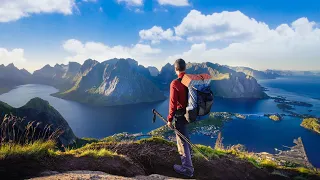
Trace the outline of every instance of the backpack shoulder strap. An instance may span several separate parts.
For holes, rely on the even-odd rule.
[[[189,91],[187,86],[185,86],[186,92],[186,99],[188,103],[188,95]],[[182,80],[182,78],[177,78],[177,81],[181,82]]]

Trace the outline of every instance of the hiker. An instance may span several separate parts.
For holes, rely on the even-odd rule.
[[[169,110],[169,114],[167,118],[168,122],[167,124],[169,127],[173,127],[172,121],[174,121],[175,128],[183,135],[189,139],[188,133],[186,127],[188,123],[185,117],[186,109],[188,102],[188,91],[187,87],[180,82],[185,74],[186,66],[185,60],[181,59],[176,60],[174,65],[175,67],[175,71],[178,77],[178,79],[172,81],[170,85],[170,93]],[[182,165],[175,164],[173,168],[178,173],[192,178],[194,170],[191,158],[191,146],[176,133],[176,137],[178,150],[181,158]]]

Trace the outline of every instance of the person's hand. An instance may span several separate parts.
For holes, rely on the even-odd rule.
[[[172,122],[168,121],[167,124],[168,127],[172,129],[173,129],[173,127]]]

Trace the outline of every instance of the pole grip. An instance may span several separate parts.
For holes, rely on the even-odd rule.
[[[152,109],[153,114],[156,115],[166,123],[167,123],[167,120],[158,112],[154,109]]]

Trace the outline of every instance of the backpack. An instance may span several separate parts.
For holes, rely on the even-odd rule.
[[[211,107],[212,107],[214,101],[214,97],[211,88],[210,84],[211,80],[211,76],[207,74],[193,75],[189,74],[185,74],[183,78],[179,78],[178,81],[179,81],[187,88],[187,92],[188,106],[186,107],[186,111],[185,116],[187,121],[190,123],[197,121],[202,120],[204,116],[208,115],[211,111]]]

